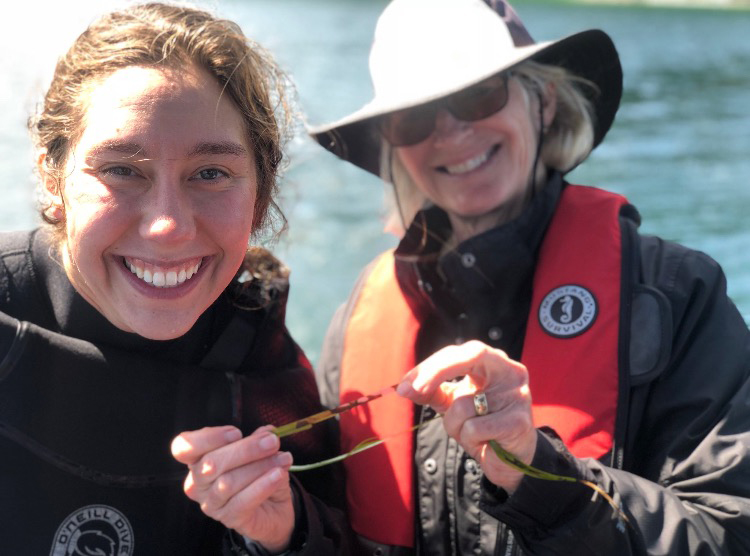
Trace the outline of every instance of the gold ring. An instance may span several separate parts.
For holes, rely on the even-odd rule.
[[[475,412],[477,416],[483,416],[489,413],[488,403],[486,395],[483,391],[479,393],[475,394],[473,400],[474,404]]]

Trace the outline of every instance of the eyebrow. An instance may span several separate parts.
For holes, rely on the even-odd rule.
[[[231,155],[241,157],[248,155],[247,149],[239,143],[231,142],[203,142],[198,144],[191,149],[188,154],[188,157],[192,157],[204,155]]]
[[[248,156],[248,151],[244,146],[238,143],[229,141],[221,142],[202,142],[197,144],[187,153],[187,157],[191,158],[206,155],[228,155],[240,157],[244,157]],[[139,154],[148,159],[146,151],[140,144],[132,142],[106,141],[91,149],[88,156],[96,157],[106,152],[114,152],[133,157]]]
[[[90,149],[88,156],[96,157],[101,154],[107,152],[115,152],[131,156],[131,157],[139,154],[146,154],[142,146],[136,143],[128,142],[110,141],[106,141]]]

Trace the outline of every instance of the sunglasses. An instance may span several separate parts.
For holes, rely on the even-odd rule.
[[[415,107],[390,113],[379,118],[377,124],[381,134],[393,147],[400,147],[414,145],[428,138],[434,132],[438,110],[445,109],[457,119],[464,121],[478,121],[498,112],[508,103],[508,84],[509,72],[503,72],[461,91],[444,98]]]

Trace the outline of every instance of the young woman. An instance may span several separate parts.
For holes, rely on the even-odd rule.
[[[605,32],[590,30],[548,43],[535,43],[509,5],[499,0],[392,0],[379,19],[369,62],[375,97],[362,109],[336,123],[312,129],[312,134],[327,150],[391,183],[404,233],[399,245],[367,266],[351,297],[332,322],[318,371],[321,391],[329,406],[396,384],[403,397],[389,396],[368,405],[366,413],[342,415],[340,425],[344,450],[373,435],[387,438],[386,445],[347,459],[347,501],[352,524],[371,555],[630,554],[750,554],[750,332],[727,294],[722,269],[706,255],[638,232],[639,214],[622,196],[565,182],[565,174],[584,160],[610,129],[621,98],[622,76],[617,52]],[[532,477],[498,457],[499,446],[523,463],[575,482]],[[595,495],[581,480],[599,486],[609,497]]]
[[[39,149],[39,172],[49,201],[43,208],[44,225],[33,231],[0,234],[0,527],[2,554],[111,555],[328,553],[348,553],[332,512],[305,489],[324,497],[336,497],[336,478],[323,473],[302,475],[303,484],[290,479],[289,465],[323,458],[330,452],[330,438],[321,427],[294,437],[282,446],[267,424],[280,425],[320,409],[311,367],[283,323],[289,272],[267,252],[248,243],[272,223],[285,120],[284,77],[261,47],[246,38],[237,25],[196,9],[151,3],[108,14],[95,21],[60,59],[40,110],[30,125]]]

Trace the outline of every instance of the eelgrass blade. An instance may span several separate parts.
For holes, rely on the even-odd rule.
[[[374,394],[366,395],[332,409],[323,411],[287,424],[277,427],[272,431],[280,438],[288,436],[310,429],[313,425],[331,418],[339,414],[365,404],[396,391],[396,385],[392,385]]]
[[[341,461],[347,458],[381,444],[390,439],[403,434],[410,433],[424,426],[433,420],[440,418],[442,415],[436,415],[435,417],[419,423],[410,428],[391,435],[386,436],[382,438],[372,437],[364,440],[348,452],[322,461],[310,464],[294,465],[290,466],[290,471],[305,471],[310,470]]]
[[[290,471],[295,472],[312,470],[347,459],[349,457],[368,449],[383,443],[386,439],[380,439],[372,437],[365,440],[359,444],[353,449],[347,453],[324,460],[310,464],[293,465],[290,467]]]
[[[501,447],[499,443],[494,440],[490,440],[489,444],[498,458],[510,467],[528,476],[542,480],[572,482],[576,482],[584,485],[592,489],[606,500],[616,513],[618,518],[618,529],[624,532],[625,524],[630,525],[628,518],[618,504],[614,501],[610,495],[599,486],[590,481],[562,475],[554,474],[534,467],[523,462],[510,452]]]

